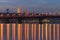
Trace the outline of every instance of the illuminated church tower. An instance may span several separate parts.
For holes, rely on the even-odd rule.
[[[21,11],[19,7],[17,10],[17,13],[21,13]]]

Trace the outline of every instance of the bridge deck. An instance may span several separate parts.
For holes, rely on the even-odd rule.
[[[37,14],[31,13],[26,14],[28,13],[24,14],[26,13],[0,13],[0,17],[1,19],[6,18],[4,19],[8,18],[6,19],[15,18],[59,18],[60,16],[59,14],[53,14],[55,15],[50,14],[52,15],[48,14],[44,14],[36,13]]]

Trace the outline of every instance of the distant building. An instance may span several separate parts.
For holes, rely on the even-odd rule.
[[[21,13],[21,11],[19,7],[17,10],[17,13]]]

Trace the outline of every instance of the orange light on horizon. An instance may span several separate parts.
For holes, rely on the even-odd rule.
[[[7,30],[7,40],[9,40],[9,34],[10,28],[9,30],[10,24],[6,24]]]

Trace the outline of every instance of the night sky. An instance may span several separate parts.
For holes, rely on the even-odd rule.
[[[60,0],[0,0],[0,9],[3,8],[15,8],[19,7],[23,10],[30,11],[38,12],[41,11],[45,11],[43,10],[48,11],[46,10],[50,11],[52,10],[50,9],[55,10],[56,10],[60,11]]]

